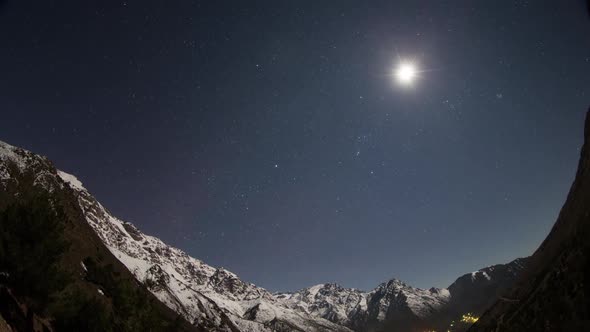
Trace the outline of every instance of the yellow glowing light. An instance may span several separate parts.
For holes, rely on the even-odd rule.
[[[468,323],[472,324],[478,321],[479,318],[471,314],[472,313],[468,313],[463,315],[462,314],[461,322]]]

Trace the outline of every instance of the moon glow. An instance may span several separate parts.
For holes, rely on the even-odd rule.
[[[415,80],[418,72],[416,67],[413,63],[409,62],[401,62],[395,70],[395,76],[398,82],[402,85],[407,86],[412,84]]]

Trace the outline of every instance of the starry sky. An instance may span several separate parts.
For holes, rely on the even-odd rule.
[[[417,287],[448,286],[457,276],[487,266],[531,254],[547,234],[557,216],[575,173],[582,136],[584,114],[590,102],[590,22],[583,1],[465,1],[138,1],[9,1],[0,1],[0,140],[49,156],[59,168],[78,176],[88,189],[117,216],[212,265],[225,267],[246,280],[273,291],[292,290],[328,281],[368,290],[395,276]],[[411,86],[399,86],[391,72],[404,58],[413,60],[421,72]]]

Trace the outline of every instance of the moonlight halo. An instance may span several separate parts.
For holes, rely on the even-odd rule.
[[[405,86],[409,86],[413,84],[417,77],[418,71],[416,66],[414,62],[408,61],[403,61],[397,65],[394,71],[395,77],[399,84]]]

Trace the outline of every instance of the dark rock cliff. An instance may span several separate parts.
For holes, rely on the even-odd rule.
[[[550,233],[532,257],[529,266],[515,286],[493,305],[469,331],[473,332],[482,331],[590,331],[590,111],[586,117],[583,147],[576,176],[566,201]]]

